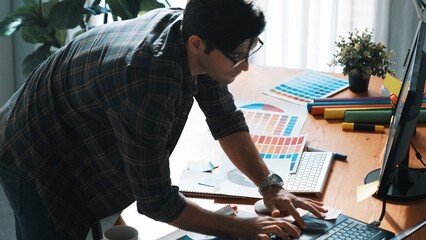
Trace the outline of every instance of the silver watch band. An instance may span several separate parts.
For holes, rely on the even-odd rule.
[[[263,191],[268,188],[273,187],[278,187],[282,188],[283,184],[283,182],[282,178],[278,175],[274,173],[270,173],[265,180],[264,180],[259,184],[258,189],[259,193],[263,196]]]

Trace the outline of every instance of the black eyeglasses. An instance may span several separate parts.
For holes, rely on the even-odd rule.
[[[254,54],[261,49],[263,45],[263,41],[260,39],[258,39],[259,46],[252,48],[244,58],[240,60],[237,60],[229,55],[229,54],[224,51],[223,51],[219,48],[216,47],[222,54],[234,63],[235,64],[231,67],[235,68],[237,67],[244,62],[248,62],[248,59]]]

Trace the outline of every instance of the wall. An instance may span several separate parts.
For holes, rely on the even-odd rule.
[[[37,48],[32,44],[27,43],[23,41],[19,32],[10,36],[0,37],[0,106],[9,99],[10,96],[25,82],[25,78],[22,72],[22,62],[26,56]],[[0,9],[0,19],[2,19],[13,9],[19,8],[23,0],[7,0],[2,3]]]
[[[418,24],[418,20],[416,12],[412,1],[400,0],[391,0],[391,8],[389,14],[390,15],[389,20],[390,21],[389,28],[389,40],[388,49],[394,50],[395,54],[394,53],[393,59],[396,64],[394,69],[398,78],[403,78],[403,64],[409,49],[411,47],[415,32]]]
[[[0,37],[0,96],[0,105],[2,105],[12,94],[14,90],[14,76],[13,67],[14,63],[13,52],[12,44],[13,40],[11,37]],[[0,16],[5,16],[11,9],[11,1],[5,1],[0,9]]]

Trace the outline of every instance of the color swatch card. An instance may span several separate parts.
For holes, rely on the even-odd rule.
[[[274,135],[283,136],[298,135],[302,128],[306,119],[306,115],[301,116],[269,111],[260,111],[256,110],[242,109],[244,115],[251,134],[262,135]]]
[[[278,104],[273,104],[261,102],[255,102],[245,101],[239,100],[240,109],[243,113],[245,117],[247,125],[249,126],[251,134],[266,135],[276,135],[285,136],[296,135],[300,134],[300,132],[306,120],[307,116],[306,112],[296,111],[291,112],[293,113],[284,112],[283,108],[287,108],[287,106],[282,106]]]
[[[348,81],[343,80],[335,77],[310,70],[306,70],[290,79],[275,86],[271,88],[264,92],[265,94],[285,100],[291,102],[304,105],[312,101],[316,98],[324,98],[332,95],[342,90],[347,88],[349,86]]]
[[[301,115],[284,113],[282,109],[273,105],[264,103],[248,103],[241,106],[240,108],[244,115],[253,141],[258,149],[261,157],[265,160],[270,159],[275,159],[288,160],[290,163],[290,173],[295,172],[304,147],[306,142],[306,135],[299,135],[306,119],[306,114]]]
[[[288,161],[291,164],[289,169],[290,173],[295,173],[305,145],[306,143],[306,135],[292,136],[274,136],[256,135],[252,135],[252,139],[262,158],[266,162],[272,160]]]

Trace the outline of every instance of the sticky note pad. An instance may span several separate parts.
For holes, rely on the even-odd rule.
[[[391,93],[394,93],[397,97],[399,94],[399,93],[402,83],[400,80],[392,76],[391,74],[387,73],[386,74],[384,81],[384,85],[387,90]]]
[[[359,186],[358,186],[356,190],[357,192],[357,201],[359,202],[366,199],[376,193],[377,190],[379,185],[379,181],[373,181],[373,182]]]

